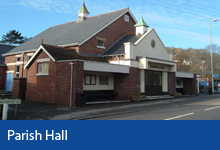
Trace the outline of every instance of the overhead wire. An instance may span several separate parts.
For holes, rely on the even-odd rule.
[[[167,8],[175,11],[182,12],[189,15],[193,15],[199,17],[208,18],[206,19],[211,19],[212,17],[212,20],[214,16],[215,17],[220,18],[216,16],[215,15],[206,13],[199,11],[187,8],[177,5],[176,5],[169,3],[159,0],[156,1],[162,2],[161,3],[155,3],[151,1],[143,0],[138,0],[140,1],[151,4],[165,8]],[[171,6],[176,6],[176,8],[172,7],[168,7]],[[162,5],[165,4],[170,5],[168,6]],[[206,15],[204,16],[200,15],[202,14]],[[178,8],[183,8],[181,9],[176,9]],[[164,4],[160,4],[162,3],[163,3]],[[198,14],[199,12],[199,16]],[[182,10],[183,9],[185,10]]]

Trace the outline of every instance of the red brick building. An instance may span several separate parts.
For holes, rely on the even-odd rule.
[[[5,58],[1,56],[3,55],[1,54],[4,54],[8,52],[14,48],[16,47],[14,46],[7,45],[1,44],[0,45],[0,90],[10,89],[13,87],[7,86],[6,88],[6,81],[7,79],[7,84],[10,85],[11,85],[10,81],[13,82],[12,81],[14,80],[11,78],[11,80],[10,80],[10,74],[12,76],[12,75],[8,72],[7,73],[9,73],[8,77],[6,73],[7,68],[7,67],[5,63]]]
[[[88,17],[89,13],[84,4],[79,13],[79,17],[76,21],[51,27],[30,40],[22,44],[8,53],[4,54],[7,64],[14,64],[14,66],[8,65],[7,70],[14,70],[14,75],[17,79],[14,80],[13,93],[13,98],[22,97],[28,100],[42,102],[75,106],[76,104],[76,94],[87,94],[88,101],[111,99],[126,100],[130,99],[130,96],[138,93],[142,93],[148,95],[159,95],[173,93],[176,89],[176,64],[173,60],[173,55],[167,52],[162,42],[154,29],[148,30],[148,26],[142,18],[138,23],[129,9],[129,8],[93,17]]]

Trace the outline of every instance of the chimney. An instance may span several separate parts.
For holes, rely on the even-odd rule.
[[[140,35],[141,34],[142,35],[146,32],[148,31],[148,27],[149,27],[144,20],[142,16],[140,20],[134,27],[136,27],[136,35]]]
[[[78,12],[79,16],[77,20],[77,22],[81,22],[87,19],[89,14],[91,13],[87,10],[87,9],[85,5],[85,2],[84,2],[82,7],[81,8]]]

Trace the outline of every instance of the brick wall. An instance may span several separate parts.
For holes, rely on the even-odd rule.
[[[192,93],[192,95],[196,94],[196,74],[194,74],[194,78],[193,79],[185,78],[183,80],[183,91],[185,91],[184,95],[185,93],[185,95],[190,94],[191,95]]]
[[[175,72],[169,72],[168,75],[168,93],[170,94],[175,92],[176,90],[176,85]]]
[[[38,68],[37,60],[35,60],[32,64],[28,70],[27,81],[26,99],[29,100],[38,102],[53,103],[55,102],[55,98],[56,76],[56,63],[51,60],[50,59],[49,66],[49,75],[47,76],[36,76],[37,72],[37,66]],[[38,57],[38,59],[43,58],[49,58],[45,52],[41,52]]]
[[[70,103],[70,95],[71,77],[71,67],[70,63],[72,62],[60,62],[55,64],[57,64],[56,70],[57,71],[56,88],[56,104],[68,105],[69,107]],[[75,95],[79,93],[83,93],[83,70],[84,62],[82,61],[74,61],[73,70],[73,94],[72,106],[75,106],[76,104],[76,99]]]
[[[14,87],[13,85],[13,98],[16,99],[20,99],[25,100],[26,87],[27,83],[27,79],[25,78],[14,78],[13,83]]]
[[[113,44],[120,38],[125,34],[131,33],[135,33],[135,29],[134,27],[135,23],[129,14],[128,12],[127,15],[129,15],[130,19],[129,19],[130,21],[128,22],[124,21],[124,15],[110,25],[104,29],[99,33],[90,39],[81,46],[80,45],[79,51],[83,53],[97,54],[101,54],[103,52]],[[103,49],[97,48],[97,38],[101,38],[105,39],[105,45],[106,49]]]
[[[116,98],[116,99],[121,100],[129,100],[131,96],[137,93],[140,93],[140,70],[137,68],[130,67],[129,70],[129,74],[127,74],[115,73],[114,78],[114,91],[119,95]]]
[[[6,80],[6,71],[7,67],[5,66],[0,66],[0,90],[5,90]]]

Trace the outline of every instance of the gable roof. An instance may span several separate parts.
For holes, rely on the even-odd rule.
[[[107,63],[108,62],[104,59],[99,57],[88,56],[82,55],[75,51],[76,50],[71,50],[66,48],[50,45],[46,44],[42,44],[28,62],[25,66],[25,68],[29,66],[30,66],[31,63],[41,51],[43,51],[55,62],[60,61],[64,61],[81,60],[92,61],[99,62],[103,62]]]
[[[132,34],[128,35],[125,35],[115,43],[102,54],[102,56],[106,56],[107,54],[107,56],[114,55],[125,54],[124,47],[124,43],[131,42],[131,43],[135,43],[141,36],[136,36],[136,34]]]
[[[76,21],[51,27],[48,29],[39,34],[28,41],[15,48],[6,54],[4,55],[9,55],[14,53],[18,53],[24,51],[32,50],[36,50],[39,46],[41,39],[43,39],[44,43],[57,46],[72,45],[81,45],[98,33],[115,21],[126,13],[129,12],[136,23],[136,20],[128,8],[121,10],[105,14],[87,18],[87,19],[82,22],[76,22]]]
[[[5,59],[3,56],[2,58],[2,54],[4,54],[8,52],[17,46],[13,46],[0,44],[0,65],[4,65],[5,63]]]

